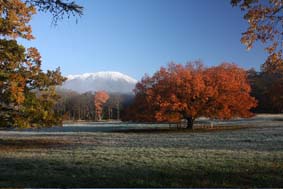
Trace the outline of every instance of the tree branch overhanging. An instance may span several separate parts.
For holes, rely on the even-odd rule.
[[[65,17],[69,18],[72,16],[82,16],[83,14],[83,7],[80,5],[76,4],[76,2],[75,1],[65,0],[25,0],[25,3],[29,4],[29,5],[37,7],[37,10],[43,12],[48,12],[52,14],[53,18],[52,22],[55,26],[57,23],[57,22]]]

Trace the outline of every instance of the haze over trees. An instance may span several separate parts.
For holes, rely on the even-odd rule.
[[[250,96],[251,89],[247,79],[246,71],[234,64],[224,63],[218,66],[207,68],[198,62],[194,62],[185,65],[172,63],[166,67],[162,67],[151,77],[146,75],[136,86],[134,103],[128,109],[124,119],[127,120],[138,121],[175,122],[185,118],[188,124],[187,127],[192,129],[194,120],[199,117],[203,116],[215,119],[229,119],[235,117],[248,117],[253,116],[249,109],[256,107],[257,102],[254,98]]]
[[[96,114],[95,99],[95,92],[91,92],[91,91],[81,94],[72,91],[64,90],[57,90],[58,95],[61,97],[55,107],[55,112],[63,117],[63,120],[73,120],[98,121],[98,118]],[[109,97],[107,101],[100,106],[99,105],[100,110],[98,111],[102,112],[101,116],[101,120],[120,120],[120,116],[124,114],[124,109],[131,103],[133,98],[133,94],[112,93],[108,93]]]

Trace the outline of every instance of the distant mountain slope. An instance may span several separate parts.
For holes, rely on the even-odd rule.
[[[121,73],[119,72],[114,72],[106,71],[108,72],[87,73],[79,75],[71,75],[67,76],[67,81],[59,88],[75,91],[79,93],[82,93],[90,91],[97,91],[104,90],[108,92],[130,93],[131,93],[134,88],[137,81],[129,76]]]

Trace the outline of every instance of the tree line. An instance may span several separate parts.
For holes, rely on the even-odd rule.
[[[283,113],[283,63],[282,61],[275,64],[274,62],[273,64],[267,63],[263,64],[260,71],[256,71],[255,69],[251,69],[247,71],[248,79],[251,85],[252,90],[251,91],[251,95],[255,97],[258,101],[258,106],[252,110],[256,113]]]
[[[72,91],[64,90],[59,90],[56,92],[60,95],[60,99],[56,105],[54,110],[56,114],[62,116],[63,120],[80,120],[91,121],[114,120],[120,120],[121,114],[123,114],[124,108],[130,104],[133,98],[133,94],[109,93],[104,91],[88,92],[81,94]]]
[[[171,63],[167,67],[163,67],[152,76],[145,76],[136,86],[133,94],[108,93],[104,91],[90,92],[79,94],[75,92],[63,90],[56,91],[61,97],[55,108],[55,112],[66,120],[85,120],[90,121],[113,120],[118,120],[138,122],[178,122],[183,119],[187,119],[190,128],[197,117],[204,116],[213,119],[229,119],[233,117],[249,117],[256,113],[283,113],[283,66],[279,65],[275,67],[271,68],[269,64],[264,64],[259,72],[254,69],[246,70],[237,66],[236,64],[224,63],[218,66],[206,67],[199,61],[195,61],[187,64],[181,64]]]

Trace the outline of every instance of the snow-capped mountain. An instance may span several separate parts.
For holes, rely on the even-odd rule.
[[[79,75],[70,75],[66,77],[69,78],[65,81],[61,88],[70,90],[82,93],[90,91],[99,91],[104,90],[108,92],[130,93],[132,92],[137,82],[138,81],[129,76],[118,72],[106,71],[108,72],[87,73]]]

